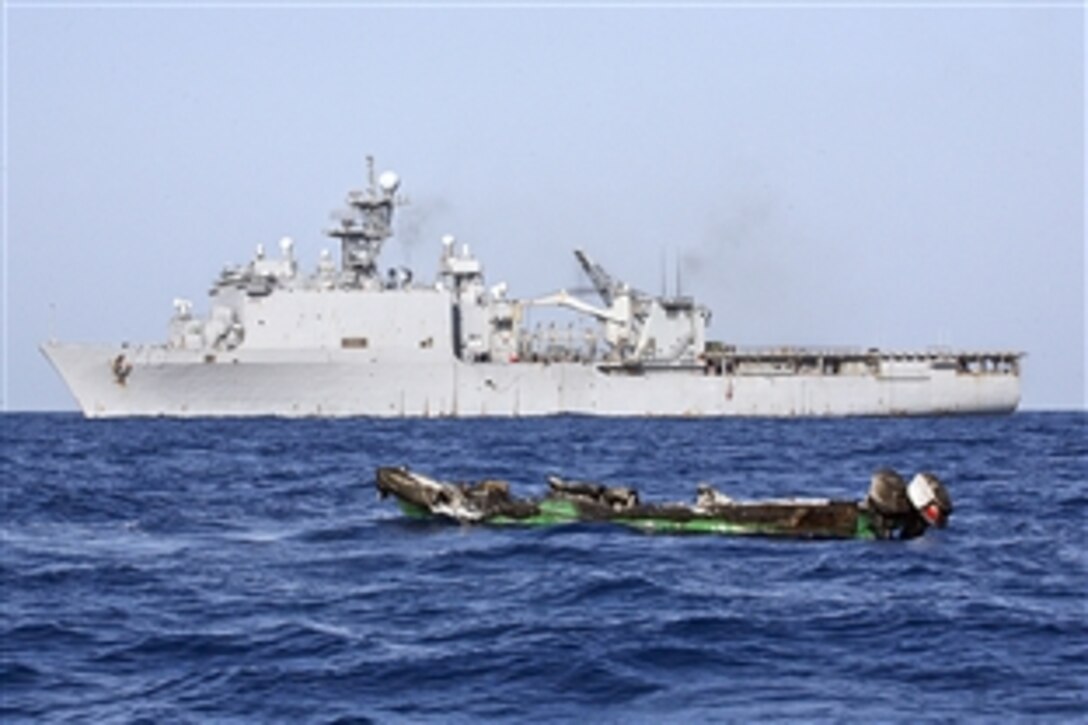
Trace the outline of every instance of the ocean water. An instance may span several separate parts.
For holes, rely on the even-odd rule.
[[[112,722],[577,720],[612,721],[1018,719],[1069,721],[1088,719],[1088,414],[1022,413],[1010,417],[816,420],[606,420],[572,417],[531,420],[157,420],[89,421],[67,414],[4,415],[0,527],[0,720]],[[546,529],[487,529],[406,520],[392,502],[375,498],[374,469],[394,463],[454,479],[506,477],[520,495],[542,492],[549,472],[637,486],[646,500],[689,500],[702,480],[740,498],[795,495],[861,498],[876,467],[934,471],[947,483],[956,505],[950,528],[910,542],[812,542],[706,536],[669,537],[592,524]]]

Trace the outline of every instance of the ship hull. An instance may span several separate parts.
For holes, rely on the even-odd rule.
[[[319,417],[353,416],[410,417],[535,416],[561,414],[616,416],[736,416],[769,417],[1000,414],[1013,412],[1020,401],[1019,375],[934,369],[921,360],[913,367],[900,365],[894,375],[748,374],[709,375],[705,369],[608,370],[593,363],[561,362],[475,363],[333,349],[236,351],[214,355],[162,346],[125,347],[49,342],[41,349],[62,377],[87,417],[152,416],[256,416]]]

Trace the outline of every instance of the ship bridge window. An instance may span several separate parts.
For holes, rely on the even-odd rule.
[[[346,337],[342,339],[341,344],[342,348],[349,349],[362,349],[368,347],[368,339],[365,337]]]

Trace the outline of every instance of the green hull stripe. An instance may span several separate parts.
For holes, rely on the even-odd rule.
[[[777,536],[817,538],[844,538],[843,530],[818,530],[801,533],[791,528],[764,524],[747,524],[708,518],[698,518],[682,521],[668,519],[615,517],[597,523],[611,523],[625,526],[649,533],[672,533]],[[522,518],[503,516],[492,517],[479,522],[488,525],[511,526],[551,526],[583,522],[575,505],[568,501],[548,500],[540,503],[538,514]],[[868,516],[863,513],[857,517],[856,529],[846,536],[861,539],[877,539]],[[404,513],[413,518],[431,518],[436,516],[426,509],[403,501],[398,501]]]
[[[423,507],[398,499],[397,502],[402,511],[406,516],[417,519],[422,519],[431,518],[434,516],[431,511]]]

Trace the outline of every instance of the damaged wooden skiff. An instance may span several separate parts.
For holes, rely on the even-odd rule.
[[[951,500],[942,483],[931,473],[918,473],[908,485],[900,475],[888,468],[874,472],[868,494],[860,502],[823,499],[795,499],[737,502],[706,484],[699,485],[694,503],[642,503],[635,489],[550,477],[548,494],[536,500],[511,497],[509,483],[495,479],[466,483],[443,482],[402,467],[384,467],[377,470],[376,486],[382,497],[392,495],[406,514],[416,518],[440,518],[468,524],[543,526],[580,522],[605,522],[627,526],[648,532],[753,535],[815,539],[908,539],[922,535],[930,526],[945,527],[952,510]]]

